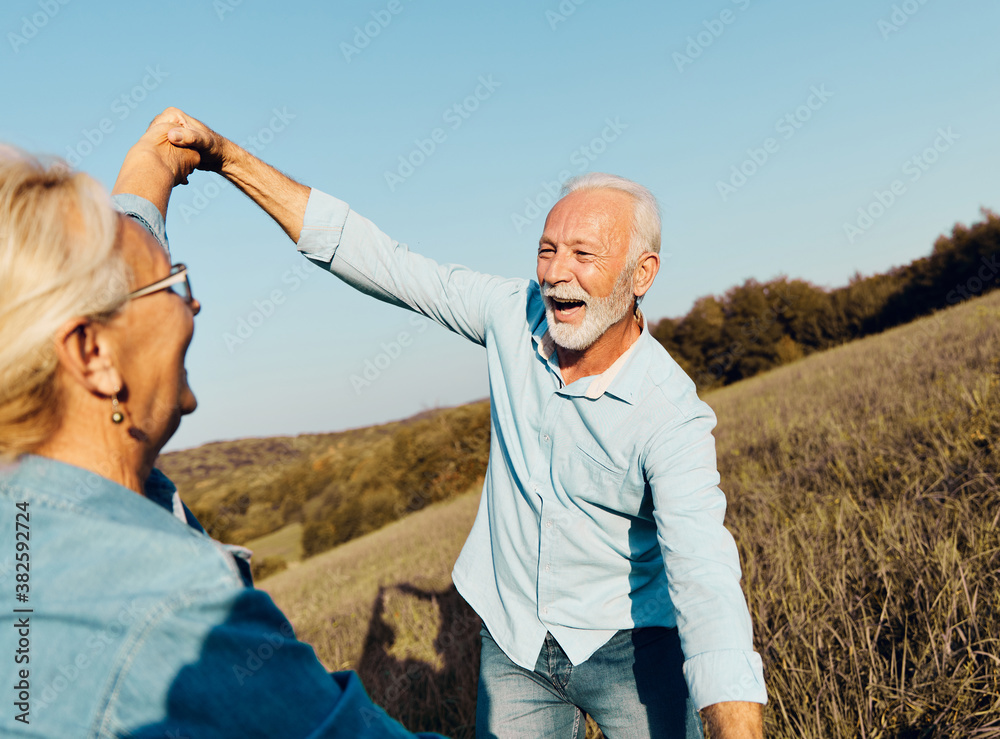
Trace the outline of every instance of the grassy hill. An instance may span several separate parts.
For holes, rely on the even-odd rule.
[[[989,295],[885,333],[832,349],[705,396],[720,417],[716,435],[722,485],[731,500],[727,520],[740,549],[757,648],[763,656],[770,697],[766,713],[766,736],[785,739],[952,737],[1000,737],[1000,547],[997,472],[1000,461],[1000,295]],[[456,595],[448,574],[474,515],[477,494],[471,493],[425,509],[262,582],[330,669],[357,668],[374,699],[413,729],[431,729],[456,737],[472,737],[479,622]]]

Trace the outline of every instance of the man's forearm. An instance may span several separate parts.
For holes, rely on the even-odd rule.
[[[734,701],[728,701],[707,706],[701,712],[707,722],[711,739],[763,739],[763,713],[761,704],[752,702]]]
[[[294,242],[298,243],[310,193],[310,188],[297,182],[259,159],[230,141],[226,140],[223,147],[221,174],[252,199],[275,220]]]
[[[165,120],[169,120],[174,124],[168,135],[168,141],[178,149],[196,152],[199,159],[197,168],[220,173],[247,195],[275,220],[294,242],[298,243],[311,189],[298,183],[219,134],[197,119],[176,108],[168,108],[160,116]]]

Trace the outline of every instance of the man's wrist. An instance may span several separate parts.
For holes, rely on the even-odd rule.
[[[727,701],[706,706],[701,712],[708,725],[712,739],[763,739],[763,706],[757,702]]]
[[[240,146],[227,138],[220,136],[219,158],[218,173],[230,180],[245,180],[249,170],[249,165],[252,155]]]

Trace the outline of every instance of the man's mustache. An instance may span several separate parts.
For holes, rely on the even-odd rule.
[[[543,297],[552,298],[562,301],[580,301],[588,306],[592,296],[578,285],[565,284],[554,286],[548,283],[544,283],[542,290]]]

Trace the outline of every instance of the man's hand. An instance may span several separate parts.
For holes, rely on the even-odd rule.
[[[113,189],[113,194],[131,193],[145,198],[153,203],[165,218],[171,190],[177,185],[187,183],[187,178],[199,162],[197,153],[173,147],[167,138],[168,133],[176,124],[176,120],[165,113],[155,118],[136,144],[129,150]]]
[[[252,199],[280,225],[293,241],[298,242],[311,189],[298,183],[220,135],[198,120],[175,108],[169,108],[159,117],[176,123],[167,134],[169,142],[180,151],[195,155],[197,159],[197,168],[216,172],[222,175]]]
[[[711,739],[763,739],[763,714],[761,704],[752,702],[734,701],[727,701],[714,704],[703,708],[702,713],[707,722]]]
[[[238,153],[234,150],[239,148],[200,121],[176,108],[167,108],[158,118],[173,121],[174,127],[168,132],[168,141],[176,148],[185,150],[198,157],[196,168],[221,174],[226,174],[225,169],[227,152],[231,158]]]

